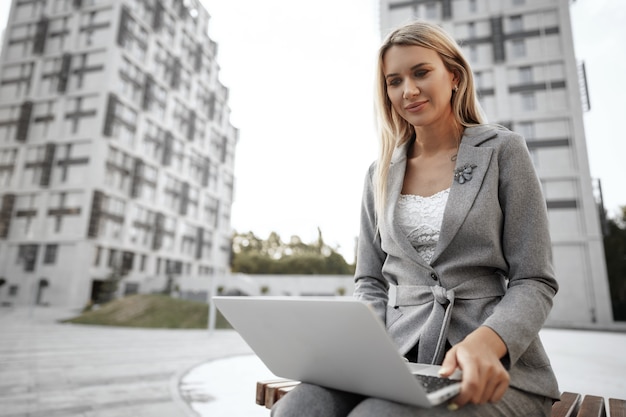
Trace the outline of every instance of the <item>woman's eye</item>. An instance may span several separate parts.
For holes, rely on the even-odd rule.
[[[396,86],[400,84],[401,82],[402,81],[396,78],[397,79],[391,79],[388,83],[389,86]]]
[[[414,76],[418,77],[422,77],[426,75],[428,71],[424,70],[419,70],[414,73]]]

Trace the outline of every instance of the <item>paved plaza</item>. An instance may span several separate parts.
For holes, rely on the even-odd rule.
[[[0,307],[0,416],[5,417],[160,417],[197,416],[181,396],[179,389],[180,380],[186,372],[199,365],[216,359],[240,355],[250,355],[251,351],[235,331],[216,331],[211,335],[205,330],[175,330],[145,329],[59,324],[55,320],[76,316],[78,312],[60,311],[49,308],[16,309]]]
[[[145,329],[61,324],[57,320],[75,316],[79,312],[40,307],[31,309],[1,307],[0,312],[0,417],[233,417],[270,416],[268,411],[254,404],[254,382],[272,376],[235,331],[217,330],[211,334],[206,330],[179,330]],[[603,332],[543,329],[541,335],[550,357],[562,390],[626,399],[626,332]]]

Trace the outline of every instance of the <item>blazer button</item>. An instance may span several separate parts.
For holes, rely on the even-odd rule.
[[[438,281],[438,278],[436,274],[435,273],[431,273],[431,275],[430,275],[432,279],[436,281],[437,279]]]

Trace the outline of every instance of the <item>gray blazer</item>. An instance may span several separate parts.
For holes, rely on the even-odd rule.
[[[355,296],[369,303],[384,322],[392,339],[404,356],[417,343],[419,362],[441,363],[447,343],[454,345],[479,326],[484,325],[494,330],[506,344],[509,353],[502,361],[510,372],[511,386],[527,391],[556,399],[560,397],[556,379],[538,334],[552,306],[552,300],[558,289],[551,262],[551,247],[545,201],[524,140],[521,136],[498,126],[483,125],[465,129],[458,154],[455,173],[471,165],[471,180],[453,181],[444,213],[439,240],[430,264],[421,258],[395,221],[395,207],[402,188],[406,164],[408,144],[397,148],[392,158],[388,180],[388,194],[384,217],[377,226],[374,205],[374,164],[368,171],[364,187],[355,281]]]

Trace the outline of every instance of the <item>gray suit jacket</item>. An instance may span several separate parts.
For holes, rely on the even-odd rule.
[[[552,306],[552,299],[558,289],[551,262],[551,247],[545,201],[524,140],[521,136],[497,126],[483,125],[465,129],[456,161],[456,172],[466,166],[473,166],[471,179],[462,183],[455,180],[451,187],[435,252],[430,264],[421,258],[395,221],[395,207],[402,187],[406,165],[408,144],[396,149],[391,162],[388,180],[388,194],[384,217],[377,225],[374,207],[373,164],[366,177],[362,203],[361,223],[355,279],[355,297],[370,303],[387,327],[389,333],[403,355],[417,344],[420,362],[442,363],[446,342],[454,345],[479,326],[485,325],[497,332],[507,346],[508,354],[503,360],[510,373],[512,386],[555,399],[559,398],[557,382],[538,334]]]

